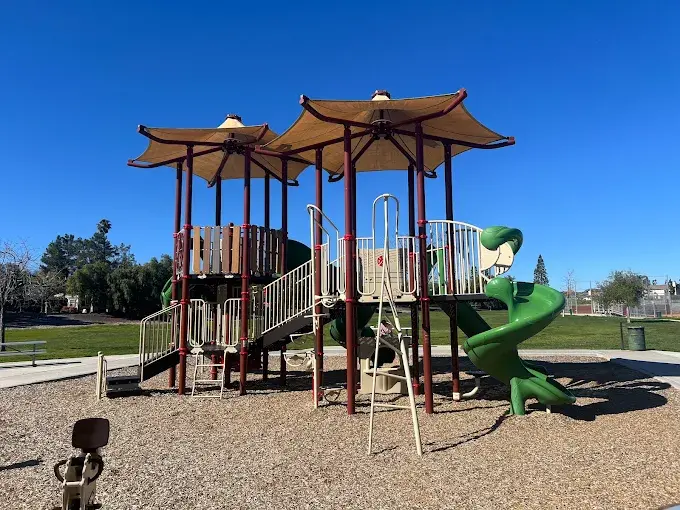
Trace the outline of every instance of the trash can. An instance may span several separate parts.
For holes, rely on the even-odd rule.
[[[655,316],[657,318],[662,318],[662,312],[660,311],[656,311]]]
[[[629,350],[636,351],[642,351],[646,350],[646,345],[645,338],[644,327],[640,326],[628,326],[628,346]]]

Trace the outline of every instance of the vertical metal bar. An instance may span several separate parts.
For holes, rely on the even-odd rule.
[[[413,370],[412,368],[413,387],[415,395],[420,395],[419,358],[419,329],[418,304],[415,302],[410,305],[412,344],[412,356]],[[415,228],[416,224],[415,213],[415,176],[413,164],[409,164],[408,169],[408,232],[411,239],[415,238]],[[411,271],[411,277],[415,276],[415,271],[416,265],[419,261],[412,260]],[[414,294],[417,294],[417,282],[414,278]],[[414,253],[415,258],[415,243],[413,243]]]
[[[260,241],[261,245],[261,268],[264,274],[270,275],[269,252],[271,250],[270,243],[270,237],[269,233],[270,229],[270,176],[267,172],[264,177],[264,232]],[[267,347],[262,349],[262,380],[268,380],[268,367],[269,355]],[[270,307],[263,307],[264,310],[269,310]],[[267,326],[265,316],[265,328]]]
[[[452,389],[454,401],[460,399],[460,386],[458,344],[457,309],[457,302],[454,300],[449,317],[450,343],[451,351],[452,377]],[[445,184],[446,212],[446,219],[453,222],[453,199],[452,176],[452,153],[450,144],[444,144],[444,150],[445,166],[444,170]],[[453,294],[455,296],[457,291],[454,276],[455,274],[454,261],[452,256],[450,261],[451,267],[449,273],[451,280]],[[454,241],[450,231],[452,224],[448,224],[449,230],[447,230],[447,241],[449,253],[452,253],[454,249],[453,243]]]
[[[240,358],[240,395],[246,395],[246,389],[247,365],[249,332],[250,266],[250,243],[247,241],[250,234],[250,219],[251,151],[247,147],[244,151],[244,166],[243,223],[242,234],[243,238],[242,257],[241,290],[241,317],[240,339],[241,343]]]
[[[318,379],[315,386],[320,387],[323,383],[324,329],[324,321],[322,315],[323,310],[320,297],[322,294],[321,284],[322,278],[322,247],[323,243],[322,232],[322,217],[321,212],[315,212],[316,217],[315,226],[315,241],[314,251],[315,255],[314,266],[314,294],[316,302],[314,309],[315,319],[317,322],[315,337],[315,360],[317,369]],[[315,170],[316,182],[316,206],[319,211],[323,209],[323,185],[322,149],[316,149],[316,166]]]
[[[189,311],[189,266],[190,258],[186,252],[190,245],[192,214],[192,192],[193,170],[193,146],[187,146],[186,167],[187,165],[187,180],[185,192],[185,211],[184,242],[185,252],[183,258],[181,310],[180,338],[179,353],[179,375],[178,392],[181,396],[185,393],[186,385],[186,360],[188,351],[187,347]]]
[[[270,234],[270,175],[267,173],[264,178],[264,223],[265,235],[263,241],[265,247],[264,250],[264,273],[268,275],[270,272],[270,253],[271,249],[270,240],[271,239]]]
[[[177,274],[177,243],[179,243],[179,234],[181,226],[181,209],[182,187],[182,176],[183,166],[181,162],[177,163],[176,172],[175,207],[175,211],[173,231],[173,242],[174,246],[173,253],[173,268],[171,290],[171,304],[175,304],[179,292],[179,288]],[[172,365],[168,372],[168,387],[171,388],[175,386],[176,382],[176,366]],[[172,320],[172,341],[176,337],[174,329],[176,322]],[[178,312],[175,308],[171,312],[173,316]],[[170,345],[171,348],[176,346]]]
[[[345,277],[346,297],[346,308],[345,313],[346,335],[347,411],[350,415],[355,413],[356,373],[356,295],[356,276],[355,257],[356,253],[355,230],[354,185],[355,181],[351,150],[351,131],[348,125],[344,127],[344,181],[345,187],[344,191],[345,205],[345,255],[346,273]]]
[[[281,162],[281,177],[282,183],[281,212],[282,216],[281,225],[281,229],[282,237],[280,246],[281,274],[285,274],[287,267],[287,251],[286,247],[288,235],[288,173],[287,160],[283,159]],[[285,355],[286,348],[284,344],[281,349],[280,364],[280,382],[281,386],[285,386],[286,382],[286,368]]]
[[[423,359],[423,370],[425,391],[426,411],[427,415],[433,413],[433,399],[430,338],[430,311],[428,291],[428,278],[426,252],[427,248],[425,190],[423,133],[421,124],[417,123],[415,127],[416,143],[416,169],[418,200],[418,224],[420,255],[421,287],[421,294],[420,298],[422,319]]]

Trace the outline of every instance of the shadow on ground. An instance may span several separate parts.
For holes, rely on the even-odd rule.
[[[104,314],[54,314],[20,313],[12,313],[7,316],[6,327],[10,328],[22,329],[41,326],[46,327],[71,326],[77,326],[99,324],[112,324],[129,322],[133,323],[135,321],[129,321]]]
[[[667,402],[667,398],[658,392],[671,388],[669,384],[651,379],[645,374],[610,361],[597,362],[587,361],[562,362],[540,361],[550,374],[561,380],[577,397],[577,404],[568,406],[554,406],[553,411],[577,420],[590,421],[594,420],[599,416],[620,414],[663,406]],[[490,403],[496,402],[490,406],[502,408],[509,405],[510,389],[493,378],[488,377],[483,379],[481,389],[476,400],[480,402],[480,407],[488,408]],[[292,371],[287,374],[286,391],[311,391],[311,374],[297,371]],[[270,370],[269,381],[257,381],[249,382],[249,388],[256,391],[279,391],[279,372]],[[345,370],[332,370],[324,373],[324,386],[345,386]],[[432,359],[432,366],[435,376],[450,375],[451,371],[450,359],[437,357]],[[451,397],[451,380],[439,380],[433,383],[433,392],[440,397]],[[461,373],[475,368],[465,357],[460,360]],[[436,409],[442,405],[435,407],[435,412],[449,413],[470,410],[469,406],[459,409]],[[527,411],[544,410],[543,406],[536,403],[527,402]],[[472,387],[472,379],[463,379],[461,391],[469,391]],[[501,418],[491,431],[480,431],[480,433],[490,433],[503,423]],[[344,402],[344,396],[339,400]]]

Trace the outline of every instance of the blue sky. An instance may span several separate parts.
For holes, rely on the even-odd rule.
[[[454,160],[454,205],[456,218],[482,227],[499,224],[521,228],[526,239],[511,274],[530,281],[538,253],[543,254],[552,284],[558,288],[570,268],[578,281],[601,280],[613,269],[629,268],[652,275],[679,278],[677,259],[680,248],[677,207],[680,190],[680,160],[673,137],[680,124],[679,30],[680,4],[673,2],[483,2],[364,3],[302,2],[286,7],[279,3],[215,3],[208,9],[177,2],[23,2],[4,5],[0,25],[0,142],[3,146],[0,239],[25,239],[39,252],[61,232],[88,237],[101,217],[113,221],[112,241],[130,243],[139,261],[171,251],[174,183],[172,169],[143,170],[126,167],[126,160],[141,153],[147,144],[135,126],[209,127],[219,125],[226,113],[238,112],[247,124],[268,122],[275,131],[283,132],[300,113],[298,97],[365,99],[377,88],[389,89],[394,98],[436,94],[468,89],[467,109],[490,128],[517,138],[517,146],[496,151],[470,151]],[[380,192],[394,193],[406,202],[406,173],[379,173],[358,175],[359,234],[368,230],[370,203]],[[290,190],[290,235],[307,243],[308,225],[304,206],[313,200],[313,170],[303,173],[300,188]],[[201,180],[195,184],[195,225],[213,222],[214,195]],[[226,181],[224,221],[241,222],[241,182]],[[443,179],[427,182],[427,211],[429,218],[444,218]],[[330,217],[341,219],[341,204],[329,202],[342,194],[342,183],[324,185]],[[262,220],[262,206],[255,200],[252,221]],[[278,186],[274,185],[272,211],[279,211]],[[253,185],[253,198],[261,197],[261,180]]]

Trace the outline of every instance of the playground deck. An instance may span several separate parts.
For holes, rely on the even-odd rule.
[[[425,456],[418,459],[414,453],[408,412],[381,411],[376,418],[376,450],[381,452],[368,463],[365,451],[368,427],[368,399],[359,396],[356,416],[347,416],[343,404],[314,412],[309,401],[309,374],[289,372],[290,391],[282,393],[264,388],[257,373],[250,375],[250,393],[247,398],[205,399],[178,398],[166,386],[163,375],[145,384],[158,390],[153,399],[143,396],[94,402],[93,395],[94,377],[0,390],[0,406],[6,439],[0,455],[0,497],[7,500],[16,493],[23,494],[17,508],[47,508],[57,503],[59,491],[50,471],[51,463],[69,453],[70,426],[78,417],[106,415],[112,423],[111,441],[105,452],[107,467],[99,483],[99,496],[108,509],[139,508],[354,508],[399,507],[422,508],[657,508],[680,500],[680,472],[674,464],[680,454],[680,437],[676,434],[680,395],[667,384],[621,366],[596,358],[547,358],[547,367],[578,396],[578,403],[548,415],[538,410],[523,418],[503,417],[508,406],[506,389],[485,381],[480,399],[453,404],[443,395],[449,391],[449,359],[434,357],[435,414],[421,419]],[[344,358],[328,358],[329,377],[343,378]],[[200,447],[196,440],[177,441],[179,434],[188,439],[210,437],[210,444]],[[210,490],[194,490],[197,482]]]

